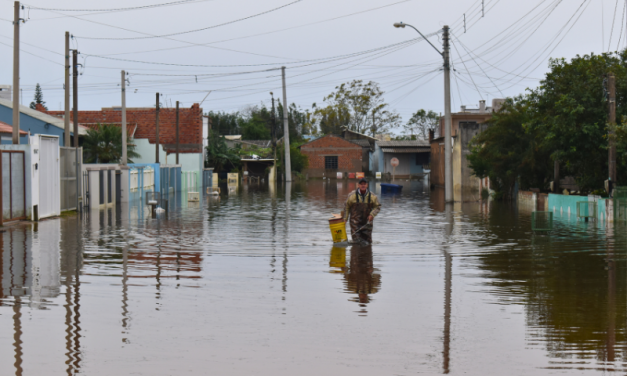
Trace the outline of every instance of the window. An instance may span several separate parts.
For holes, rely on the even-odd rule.
[[[338,168],[338,157],[336,156],[325,156],[325,169],[332,169],[337,170]]]
[[[416,153],[416,165],[428,165],[430,162],[430,153]]]

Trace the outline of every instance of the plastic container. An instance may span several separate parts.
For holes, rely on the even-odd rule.
[[[346,230],[346,225],[343,218],[340,216],[335,216],[329,219],[329,225],[333,240],[334,243],[340,243],[348,241]]]
[[[355,173],[349,173],[348,175],[349,179],[355,179],[356,175]]]
[[[365,178],[365,173],[363,172],[357,172],[356,174],[356,178],[358,179]]]
[[[401,185],[385,183],[380,183],[381,189],[381,193],[383,194],[387,193],[394,194],[400,194],[402,190],[403,186]]]

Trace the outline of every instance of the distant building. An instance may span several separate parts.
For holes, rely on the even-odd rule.
[[[342,137],[335,135],[328,135],[302,145],[299,147],[302,153],[308,157],[309,163],[309,168],[303,172],[311,177],[318,178],[324,177],[331,178],[336,178],[338,172],[347,173],[363,172],[363,146],[354,140],[347,140]]]
[[[8,101],[10,101],[12,100],[12,96],[11,85],[0,85],[0,99]]]
[[[373,157],[374,161],[374,171],[386,174],[393,174],[399,178],[420,178],[424,176],[424,168],[429,165],[431,149],[428,140],[396,140],[394,141],[377,141]],[[395,168],[390,164],[393,158],[398,159],[399,165]]]
[[[471,202],[481,200],[481,189],[490,187],[488,179],[480,179],[475,176],[473,171],[469,166],[467,156],[470,152],[469,144],[473,137],[487,129],[487,122],[492,116],[492,108],[500,109],[503,99],[494,99],[491,107],[485,107],[485,101],[480,101],[479,109],[469,109],[462,105],[460,112],[452,114],[452,129],[453,149],[452,160],[454,201],[459,202]],[[435,138],[430,134],[431,158],[431,165],[430,181],[432,188],[444,188],[445,180],[444,176],[445,172],[445,150],[444,138],[445,130],[444,126],[445,118],[441,116],[439,133],[443,137]]]
[[[375,150],[375,145],[376,139],[372,137],[356,132],[349,130],[345,127],[342,132],[342,137],[345,139],[358,144],[362,147],[362,172],[368,173],[373,171],[373,159],[372,157]]]

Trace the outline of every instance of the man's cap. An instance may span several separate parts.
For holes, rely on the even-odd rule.
[[[368,183],[368,182],[365,178],[361,178],[359,181],[359,184],[364,183]]]

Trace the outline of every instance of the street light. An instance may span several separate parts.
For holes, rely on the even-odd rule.
[[[443,28],[443,53],[429,41],[418,29],[411,25],[400,22],[398,23],[394,23],[394,28],[404,28],[408,26],[412,28],[418,32],[422,38],[426,40],[443,58],[444,62],[443,62],[445,94],[445,180],[445,202],[450,203],[454,201],[453,192],[452,156],[451,119],[450,77],[449,39],[449,27],[445,25]]]

